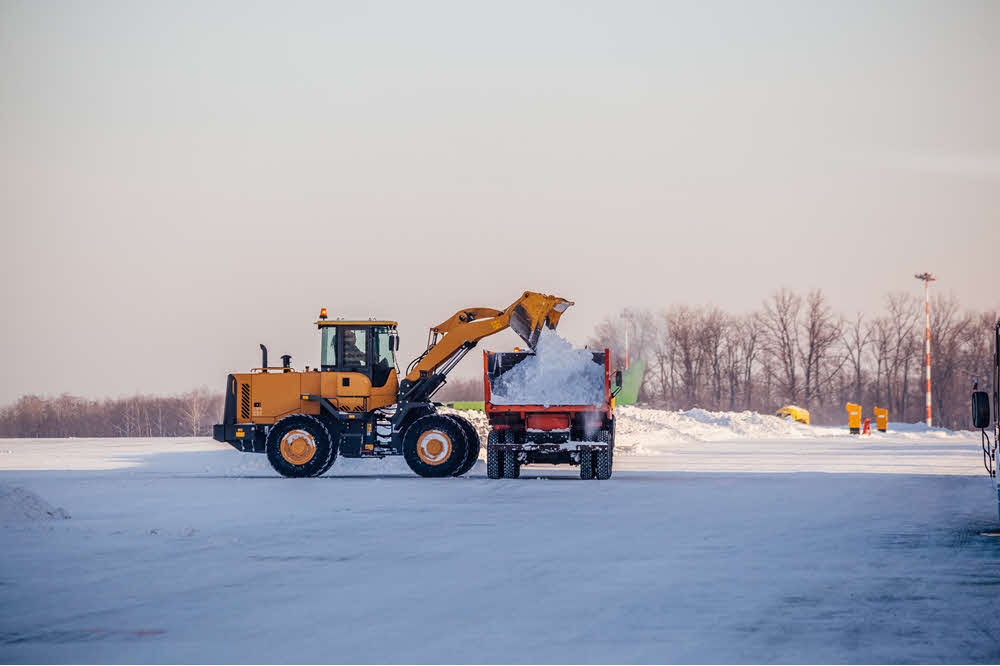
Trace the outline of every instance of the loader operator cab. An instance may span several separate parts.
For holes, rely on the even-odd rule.
[[[349,321],[337,320],[329,321],[321,319],[317,324],[321,332],[321,371],[352,372],[360,373],[369,377],[373,388],[381,387],[385,385],[396,366],[394,353],[397,346],[396,323],[384,321]]]

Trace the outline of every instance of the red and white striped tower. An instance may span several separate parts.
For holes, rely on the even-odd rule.
[[[930,273],[926,272],[924,273],[915,275],[916,278],[924,281],[925,285],[925,305],[926,327],[926,344],[925,348],[926,358],[925,362],[926,368],[926,423],[928,427],[932,425],[931,379],[930,348],[930,330],[929,307],[929,283],[936,280],[936,276]]]

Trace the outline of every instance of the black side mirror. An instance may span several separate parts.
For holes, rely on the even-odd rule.
[[[972,407],[973,427],[982,429],[990,426],[990,413],[989,398],[987,392],[981,391],[974,391],[972,394]]]
[[[623,374],[621,370],[617,370],[615,376],[615,381],[616,387],[621,388],[623,381]]]

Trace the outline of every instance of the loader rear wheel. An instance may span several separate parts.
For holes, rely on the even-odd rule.
[[[593,456],[591,449],[585,449],[580,451],[580,475],[581,479],[588,480],[593,478],[594,474]]]
[[[514,479],[519,478],[521,465],[520,461],[518,457],[517,451],[508,449],[509,450],[504,451],[503,460],[503,478]]]
[[[320,420],[312,416],[299,414],[287,417],[281,420],[271,428],[266,441],[266,453],[270,464],[280,474],[287,477],[300,477],[318,476],[328,469],[336,454],[335,447],[329,432]]]
[[[478,459],[481,443],[478,433],[475,428],[469,421],[462,417],[455,415],[447,415],[461,427],[465,435],[466,443],[466,456],[462,464],[454,474],[454,476],[461,476],[468,472],[474,466]]]
[[[454,475],[465,461],[468,445],[463,428],[448,416],[436,414],[432,414],[418,419],[406,430],[403,440],[403,453],[408,466],[417,474],[423,477],[444,477]]]

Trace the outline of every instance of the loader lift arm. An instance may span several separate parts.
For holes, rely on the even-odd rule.
[[[544,325],[554,330],[563,312],[574,303],[559,297],[532,292],[525,293],[504,310],[478,307],[460,310],[443,322],[429,330],[427,350],[411,363],[399,389],[399,400],[412,402],[427,400],[445,381],[446,376],[482,338],[511,327],[533,350],[536,346]]]

